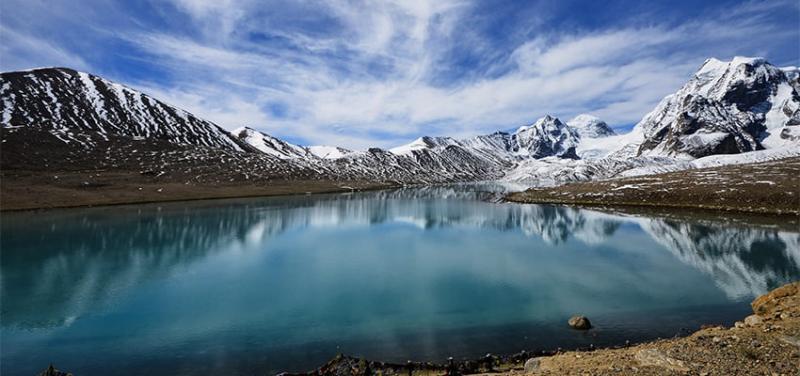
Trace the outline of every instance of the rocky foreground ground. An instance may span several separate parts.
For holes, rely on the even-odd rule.
[[[622,349],[600,350],[589,352],[568,352],[549,357],[535,358],[527,361],[522,368],[516,367],[504,374],[579,375],[763,375],[800,375],[800,281],[777,289],[752,301],[753,314],[736,323],[733,328],[715,327],[705,328],[686,338],[663,340]]]
[[[687,170],[660,174],[573,183],[547,188],[534,188],[507,196],[508,201],[524,203],[552,203],[591,206],[641,206],[691,208],[800,215],[800,158],[787,158],[775,161]]]

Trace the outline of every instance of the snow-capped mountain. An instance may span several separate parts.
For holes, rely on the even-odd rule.
[[[233,136],[252,146],[263,153],[283,159],[306,158],[315,156],[306,149],[300,146],[294,145],[248,127],[241,127],[232,131]]]
[[[763,59],[737,57],[728,62],[709,59],[678,92],[666,97],[628,133],[601,137],[582,137],[576,149],[579,160],[530,159],[521,161],[504,176],[504,180],[534,185],[553,185],[570,181],[638,175],[728,164],[761,162],[800,155],[800,71],[796,68],[776,68]],[[567,124],[583,134],[601,134],[584,132],[587,117],[579,116],[583,121],[571,121]]]
[[[353,151],[343,148],[327,146],[301,146],[295,145],[247,127],[236,130],[232,133],[242,141],[263,153],[290,162],[300,161],[316,167],[330,178],[345,180],[349,179],[409,182],[424,182],[433,183],[493,179],[499,178],[511,164],[505,159],[495,157],[489,153],[471,150],[453,139],[424,137],[419,141],[391,151],[378,148],[371,148],[365,151]]]
[[[580,141],[580,137],[578,131],[570,127],[558,119],[547,115],[529,126],[520,127],[513,136],[517,144],[515,150],[519,154],[526,155],[536,159],[553,156],[562,158],[577,159],[576,148]]]
[[[575,149],[581,140],[577,130],[567,125],[557,118],[548,115],[529,125],[519,127],[514,133],[498,132],[458,140],[450,137],[421,137],[408,144],[393,148],[388,151],[398,155],[415,155],[423,151],[435,152],[450,147],[458,147],[480,158],[511,162],[530,158],[537,159],[549,157],[576,159]]]
[[[582,139],[597,138],[612,136],[617,134],[608,125],[606,122],[597,117],[586,114],[581,114],[568,121],[567,125],[576,131]]]
[[[282,159],[312,159],[316,158],[329,159],[337,159],[353,152],[344,148],[332,146],[301,146],[292,144],[267,134],[248,127],[240,127],[231,132],[233,136],[252,146],[263,153],[275,156]]]
[[[0,123],[4,128],[21,127],[32,127],[47,131],[65,142],[93,147],[97,141],[117,137],[139,140],[157,141],[188,146],[201,146],[234,151],[242,151],[242,145],[232,138],[229,133],[218,126],[135,90],[90,74],[64,68],[45,68],[28,71],[1,73],[0,78],[0,112],[2,116]]]
[[[335,146],[299,146],[244,126],[229,133],[216,125],[122,85],[92,75],[63,68],[50,68],[0,74],[0,121],[3,131],[3,166],[16,163],[35,167],[39,156],[27,150],[47,150],[50,155],[39,162],[45,165],[86,159],[86,165],[132,166],[147,159],[149,166],[137,166],[139,171],[170,170],[159,159],[169,155],[174,161],[193,161],[186,171],[206,170],[210,160],[225,164],[226,181],[256,177],[267,179],[277,176],[288,178],[431,183],[501,179],[532,185],[548,185],[571,181],[652,173],[708,165],[762,161],[800,155],[800,69],[775,67],[760,58],[735,58],[729,63],[710,58],[678,92],[668,96],[627,134],[617,134],[603,121],[591,115],[579,115],[565,123],[550,114],[512,132],[499,132],[460,139],[448,137],[421,137],[411,143],[386,150],[377,148],[356,152]],[[94,160],[80,155],[61,158],[62,150],[95,151]],[[194,179],[211,179],[208,172],[192,173]],[[719,154],[748,153],[741,156],[722,157]],[[146,157],[137,154],[149,149]]]
[[[667,97],[636,126],[644,135],[637,154],[700,157],[716,154],[734,154],[781,146],[800,140],[800,97],[797,90],[797,80],[790,80],[791,75],[759,58],[736,57],[730,63],[710,58],[679,91]]]
[[[337,159],[346,156],[354,151],[340,147],[335,146],[317,145],[305,147],[312,154],[320,158],[327,159]]]

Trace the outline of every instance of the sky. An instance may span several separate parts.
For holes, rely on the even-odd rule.
[[[764,57],[777,66],[800,65],[800,3],[796,0],[750,1],[709,0],[705,1],[579,1],[435,0],[361,1],[179,0],[81,1],[3,0],[0,4],[0,70],[7,71],[49,66],[69,67],[119,82],[214,122],[229,130],[245,125],[296,143],[336,145],[357,149],[397,146],[423,135],[463,137],[517,128],[549,113],[565,120],[582,113],[597,115],[621,133],[629,129],[666,96],[681,87],[709,56],[727,60],[738,55]]]

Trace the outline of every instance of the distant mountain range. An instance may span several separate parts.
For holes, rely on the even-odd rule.
[[[736,57],[729,63],[710,58],[681,89],[665,98],[628,133],[618,135],[603,121],[590,115],[580,115],[566,122],[548,115],[511,133],[501,132],[462,139],[446,137],[422,137],[410,143],[387,150],[374,148],[359,152],[335,146],[298,146],[244,126],[229,133],[217,125],[130,88],[90,74],[64,68],[49,68],[0,74],[0,108],[3,144],[3,169],[57,166],[64,168],[71,164],[124,166],[146,170],[160,164],[163,169],[203,167],[205,174],[214,174],[208,164],[217,162],[228,180],[243,176],[344,180],[353,179],[423,183],[504,179],[539,185],[716,164],[748,162],[800,155],[800,71],[796,68],[778,68],[761,59]],[[137,152],[150,151],[146,158],[138,157],[142,166],[137,166]],[[719,157],[734,154],[738,157]]]

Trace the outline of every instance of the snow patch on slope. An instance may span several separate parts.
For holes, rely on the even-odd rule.
[[[347,155],[352,153],[353,151],[344,148],[332,146],[317,145],[315,146],[309,146],[305,148],[312,154],[320,158],[327,159],[336,159],[341,158]]]

